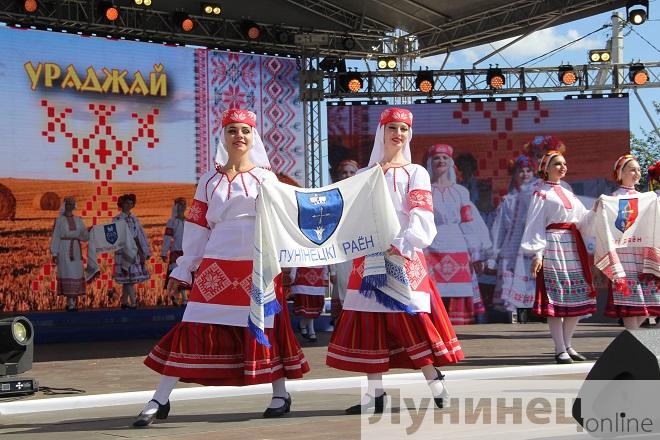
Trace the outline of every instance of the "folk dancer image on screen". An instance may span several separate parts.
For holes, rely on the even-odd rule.
[[[530,275],[529,269],[533,259],[523,253],[520,247],[528,210],[536,184],[535,171],[536,166],[530,157],[525,155],[520,155],[510,164],[509,169],[512,175],[508,193],[503,197],[498,207],[495,221],[491,230],[491,234],[493,245],[493,255],[488,264],[496,268],[497,278],[493,304],[496,309],[517,312],[517,322],[526,322],[528,310],[530,313],[534,303],[536,283],[535,278]]]
[[[187,204],[185,198],[180,197],[175,199],[172,208],[172,213],[166,224],[161,251],[161,259],[168,264],[165,280],[167,287],[167,282],[171,273],[176,267],[176,260],[183,255],[183,234],[185,223],[185,213]],[[187,290],[186,286],[182,284],[177,293],[169,298],[172,304],[176,306],[185,306],[187,303]]]
[[[291,276],[293,280],[290,287],[291,293],[294,297],[294,313],[298,318],[298,329],[301,335],[310,342],[316,342],[317,338],[314,323],[315,319],[319,317],[323,311],[325,306],[325,298],[328,290],[329,272],[327,266],[317,266],[313,267],[302,267],[294,268]]]
[[[66,311],[78,311],[78,298],[84,296],[86,292],[81,242],[89,240],[89,232],[82,219],[72,213],[76,207],[75,197],[69,196],[63,199],[63,205],[58,216],[55,221],[51,240],[50,249],[53,263],[57,265],[57,294],[66,297]]]
[[[215,160],[216,167],[201,177],[187,216],[183,239],[183,253],[170,277],[168,291],[174,293],[180,284],[192,284],[192,290],[181,322],[175,325],[155,346],[144,361],[145,365],[161,374],[161,380],[152,398],[134,422],[135,427],[147,426],[157,419],[166,419],[170,409],[169,396],[178,381],[217,386],[242,386],[265,383],[272,384],[272,399],[263,414],[264,418],[280,417],[290,411],[292,400],[286,389],[285,379],[301,378],[310,369],[294,335],[284,301],[281,279],[276,280],[276,297],[283,311],[266,319],[265,332],[271,343],[270,347],[260,344],[248,326],[252,277],[257,195],[261,184],[268,179],[274,179],[264,145],[256,128],[256,114],[247,110],[228,110],[223,113],[221,134]]]
[[[131,212],[137,203],[136,194],[124,194],[118,198],[117,205],[122,211],[113,218],[113,222],[123,221],[127,223],[128,228],[136,243],[138,251],[137,260],[126,269],[123,259],[123,255],[121,251],[115,252],[115,261],[113,279],[122,286],[121,309],[133,309],[137,307],[137,301],[135,285],[141,283],[151,278],[147,267],[147,262],[151,255],[151,251],[146,234],[139,219]]]
[[[650,316],[660,316],[660,291],[654,277],[643,274],[644,260],[644,248],[628,247],[630,248],[619,248],[616,253],[626,275],[624,279],[609,282],[607,305],[605,311],[605,316],[622,319],[626,329],[637,329]],[[641,178],[641,168],[637,159],[629,153],[618,158],[613,167],[613,179],[619,186],[611,195],[620,197],[624,201],[626,196],[640,194],[635,188]],[[625,212],[633,213],[629,205]]]
[[[401,227],[388,252],[401,255],[405,260],[405,273],[412,291],[412,301],[406,312],[376,295],[370,295],[368,289],[362,293],[367,258],[355,258],[345,300],[328,348],[327,365],[341,370],[367,373],[368,389],[360,403],[346,409],[346,414],[358,414],[370,411],[382,413],[386,402],[381,375],[393,368],[421,369],[428,383],[436,406],[442,407],[448,395],[444,383],[444,376],[436,367],[458,362],[463,358],[463,353],[435,286],[430,281],[422,249],[429,245],[436,234],[429,176],[424,167],[411,163],[410,142],[412,135],[412,113],[407,109],[389,108],[381,114],[368,167],[380,166],[385,174],[385,178]]]
[[[572,340],[579,318],[596,311],[596,292],[593,286],[586,248],[581,231],[588,232],[593,215],[572,192],[562,187],[561,182],[568,170],[567,163],[563,155],[558,151],[550,150],[544,155],[537,168],[539,177],[544,178],[544,184],[535,190],[527,215],[526,224],[521,243],[521,247],[527,256],[532,257],[531,274],[537,279],[536,295],[533,307],[533,311],[536,315],[546,317],[555,347],[555,361],[560,364],[566,364],[587,359],[572,347]]]
[[[483,315],[485,311],[476,275],[481,272],[488,257],[492,246],[489,232],[476,207],[470,200],[467,189],[456,183],[456,172],[453,160],[454,149],[450,146],[445,144],[438,144],[430,147],[427,152],[427,168],[431,176],[434,218],[437,234],[425,252],[431,276],[446,305],[451,322],[455,325],[475,324],[477,315]]]

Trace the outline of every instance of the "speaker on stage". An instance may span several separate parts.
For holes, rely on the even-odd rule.
[[[660,416],[657,409],[660,398],[660,329],[640,329],[638,330],[625,330],[609,345],[596,362],[588,374],[579,392],[572,411],[573,416],[586,431],[595,436],[606,437],[614,435],[660,433]]]

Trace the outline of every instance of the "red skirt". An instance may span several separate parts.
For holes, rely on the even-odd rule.
[[[656,306],[650,306],[643,305],[639,306],[625,305],[618,305],[614,303],[614,299],[612,282],[610,280],[608,287],[608,298],[606,307],[604,313],[605,316],[613,318],[634,317],[660,316],[660,307]]]
[[[482,301],[475,303],[472,297],[451,297],[442,299],[447,310],[450,321],[453,325],[465,325],[476,324],[475,316],[480,315],[485,313],[485,308]]]
[[[297,316],[301,316],[305,318],[311,318],[313,319],[319,317],[325,305],[325,297],[321,295],[315,295],[295,294],[294,303],[294,314]]]
[[[326,364],[331,367],[343,370],[367,373],[383,373],[392,368],[419,369],[427,365],[442,366],[460,361],[464,355],[434,283],[429,283],[431,287],[431,313],[419,312],[415,315],[409,315],[403,312],[395,313],[367,312],[348,310],[342,311],[335,325],[335,330],[329,343]]]
[[[543,317],[578,317],[596,313],[596,304],[589,304],[578,306],[562,306],[550,303],[548,297],[546,290],[543,270],[540,270],[537,275],[536,282],[536,293],[534,305],[532,310],[535,315]]]
[[[276,283],[278,301],[284,305],[281,312],[275,316],[273,328],[266,328],[265,332],[271,344],[270,349],[258,343],[250,330],[246,327],[187,322],[180,322],[164,336],[151,351],[144,362],[146,366],[163,375],[179,377],[181,381],[216,386],[241,386],[272,382],[280,378],[299,379],[309,371],[309,366],[294,334],[280,284]]]

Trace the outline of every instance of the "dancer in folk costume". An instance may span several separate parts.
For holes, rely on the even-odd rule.
[[[331,287],[331,325],[334,326],[341,312],[348,285],[348,281],[352,270],[353,264],[352,260],[336,264],[329,266],[329,279]],[[347,159],[342,161],[337,165],[335,175],[335,181],[340,181],[353,176],[358,172],[359,166],[357,162],[351,159]]]
[[[587,230],[594,211],[588,211],[574,194],[561,186],[561,179],[566,175],[567,165],[564,156],[558,151],[550,150],[544,156],[538,166],[538,174],[545,180],[544,184],[535,191],[527,216],[526,225],[520,246],[526,254],[532,257],[531,274],[536,277],[537,285],[533,312],[537,315],[546,317],[555,346],[555,358],[558,363],[563,364],[587,359],[572,348],[572,337],[580,317],[596,312],[596,292],[592,283],[590,267],[587,253],[580,230]]]
[[[53,263],[57,265],[57,293],[67,298],[66,311],[77,311],[77,298],[86,294],[81,242],[89,240],[89,232],[81,218],[72,214],[77,204],[75,198],[70,196],[64,198],[60,214],[55,221],[50,248]]]
[[[647,171],[648,183],[649,191],[655,191],[660,197],[660,159],[656,163],[650,166]]]
[[[169,411],[169,395],[178,381],[220,386],[240,386],[271,382],[273,389],[272,401],[262,416],[267,418],[280,416],[290,411],[291,397],[286,391],[285,378],[300,378],[310,370],[291,327],[286,307],[277,315],[266,320],[265,333],[272,345],[268,347],[258,343],[248,326],[256,206],[255,202],[260,185],[267,179],[274,179],[263,143],[256,129],[256,114],[246,110],[228,110],[223,113],[220,140],[216,156],[216,168],[201,177],[186,222],[183,240],[183,256],[179,258],[170,278],[168,289],[173,294],[181,283],[191,284],[195,272],[192,290],[182,320],[159,341],[144,361],[147,366],[162,375],[158,388],[134,423],[136,427],[149,425],[156,418],[165,419]],[[280,304],[285,305],[279,278],[276,284],[277,298]]]
[[[337,369],[367,373],[369,390],[360,403],[347,409],[347,414],[359,414],[372,407],[375,412],[383,412],[385,394],[382,383],[382,374],[393,368],[421,369],[431,389],[436,405],[442,407],[447,394],[444,385],[444,377],[436,367],[457,362],[463,358],[463,353],[437,291],[429,278],[422,249],[429,245],[436,234],[428,173],[423,167],[410,163],[410,140],[412,136],[412,113],[406,109],[390,108],[381,114],[369,166],[381,166],[401,225],[401,230],[388,252],[401,254],[406,259],[405,268],[412,292],[411,314],[398,310],[394,310],[379,302],[376,297],[362,294],[360,289],[365,268],[365,258],[354,259],[354,269],[349,279],[347,295],[328,348],[326,364]]]
[[[427,153],[427,168],[432,178],[432,191],[434,215],[437,232],[432,243],[425,251],[431,276],[442,295],[452,324],[474,324],[476,315],[484,314],[485,310],[479,289],[477,275],[482,271],[491,247],[490,235],[488,229],[475,206],[471,201],[467,189],[456,183],[456,174],[453,159],[453,148],[445,144],[438,144],[430,147]]]
[[[631,248],[617,249],[617,254],[625,272],[626,278],[615,283],[610,282],[607,305],[604,314],[609,317],[622,318],[624,324],[627,329],[638,329],[648,316],[660,316],[660,291],[653,277],[643,276],[644,254],[644,248]],[[640,194],[635,188],[641,177],[641,168],[637,159],[629,154],[621,156],[615,163],[613,170],[613,177],[620,187],[611,194],[614,196],[622,196]]]
[[[534,176],[535,165],[530,157],[525,155],[521,155],[509,166],[512,177],[508,194],[504,196],[498,207],[495,221],[491,230],[493,246],[493,255],[489,265],[496,267],[497,277],[494,298],[494,306],[501,310],[518,311],[518,322],[526,322],[525,314],[519,311],[532,308],[535,296],[535,278],[530,276],[531,258],[523,253],[520,246],[528,210],[532,197],[536,180]]]
[[[299,322],[298,327],[301,335],[311,342],[316,342],[317,338],[314,325],[314,320],[319,317],[322,312],[325,305],[325,295],[328,289],[328,266],[317,266],[315,267],[303,267],[295,268],[295,275],[292,275],[293,281],[290,288],[291,292],[294,296],[294,314],[299,317]]]
[[[136,243],[138,250],[137,260],[131,264],[128,270],[121,269],[124,256],[120,251],[115,253],[114,277],[115,282],[122,285],[121,308],[137,308],[137,302],[135,288],[135,284],[143,282],[151,278],[146,263],[151,256],[151,253],[146,234],[138,218],[130,212],[136,206],[136,198],[135,194],[124,194],[118,198],[117,206],[121,209],[121,213],[113,218],[113,222],[121,221],[125,221]]]
[[[161,259],[168,264],[165,280],[166,284],[172,271],[176,268],[176,260],[183,255],[183,235],[185,219],[186,202],[185,198],[179,197],[174,200],[171,216],[166,225],[161,252]],[[181,284],[175,296],[170,297],[173,305],[186,305],[187,301],[187,286]]]

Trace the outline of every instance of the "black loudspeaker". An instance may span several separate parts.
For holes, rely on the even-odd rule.
[[[573,405],[572,414],[576,421],[589,433],[597,437],[610,437],[624,434],[648,434],[651,428],[655,434],[660,433],[660,413],[657,409],[660,401],[660,329],[640,329],[638,330],[624,330],[603,352],[588,374]]]

